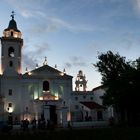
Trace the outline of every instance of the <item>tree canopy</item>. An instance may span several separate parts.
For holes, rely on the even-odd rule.
[[[140,94],[139,88],[140,86],[140,58],[137,59],[133,61],[126,61],[126,58],[122,56],[119,55],[119,53],[114,54],[113,52],[109,51],[108,52],[99,54],[98,57],[98,62],[94,65],[101,74],[102,76],[102,83],[106,88],[106,92],[102,98],[103,98],[103,104],[106,105],[112,105],[121,112],[127,112],[127,114],[131,114],[131,120],[133,119],[132,114],[136,114],[140,113],[139,108],[140,102],[139,104]]]

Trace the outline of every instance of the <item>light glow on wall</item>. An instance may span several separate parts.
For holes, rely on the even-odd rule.
[[[2,75],[3,74],[1,68],[0,69],[0,75]]]
[[[59,98],[58,93],[55,93],[55,100],[59,100]]]
[[[34,93],[34,100],[38,99],[38,92],[36,90]]]
[[[40,98],[39,96],[39,100],[43,100],[43,99],[42,95]]]
[[[32,75],[32,73],[30,72],[28,72],[28,75]]]
[[[11,113],[13,112],[13,107],[8,107],[7,110],[10,114]]]
[[[17,38],[18,36],[18,35],[15,31],[14,33],[14,37]]]
[[[71,121],[71,113],[70,110],[67,114],[67,121]]]
[[[64,73],[62,72],[59,74],[62,76],[64,76]]]
[[[31,115],[28,113],[26,114],[24,114],[24,118],[22,119],[26,120],[27,119],[30,123],[31,119]]]

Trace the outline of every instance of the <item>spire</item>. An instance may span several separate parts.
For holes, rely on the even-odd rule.
[[[63,72],[65,75],[66,73],[66,71],[64,67]]]
[[[36,65],[36,69],[39,67],[37,63]]]
[[[47,65],[47,57],[45,57],[45,59],[43,63],[43,65]]]
[[[28,72],[28,68],[26,66],[25,72]]]
[[[57,69],[57,64],[55,64],[55,69]]]

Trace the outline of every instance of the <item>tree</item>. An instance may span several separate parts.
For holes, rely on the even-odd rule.
[[[98,55],[98,57],[99,61],[94,65],[101,74],[102,76],[102,83],[106,88],[106,92],[102,98],[103,98],[103,104],[106,105],[113,105],[114,107],[119,113],[121,117],[121,122],[123,122],[123,123],[127,121],[130,124],[135,123],[136,118],[139,118],[140,112],[138,108],[139,104],[140,105],[139,101],[140,97],[139,91],[140,83],[140,58],[135,61],[129,61],[127,62],[125,57],[120,56],[118,53],[114,54],[110,51],[106,52],[108,53],[102,53]]]

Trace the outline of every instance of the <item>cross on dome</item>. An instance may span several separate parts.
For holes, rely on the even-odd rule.
[[[46,56],[43,64],[43,65],[47,65],[47,58]]]
[[[15,12],[14,11],[10,12],[12,13],[11,16],[13,20],[14,18]]]

